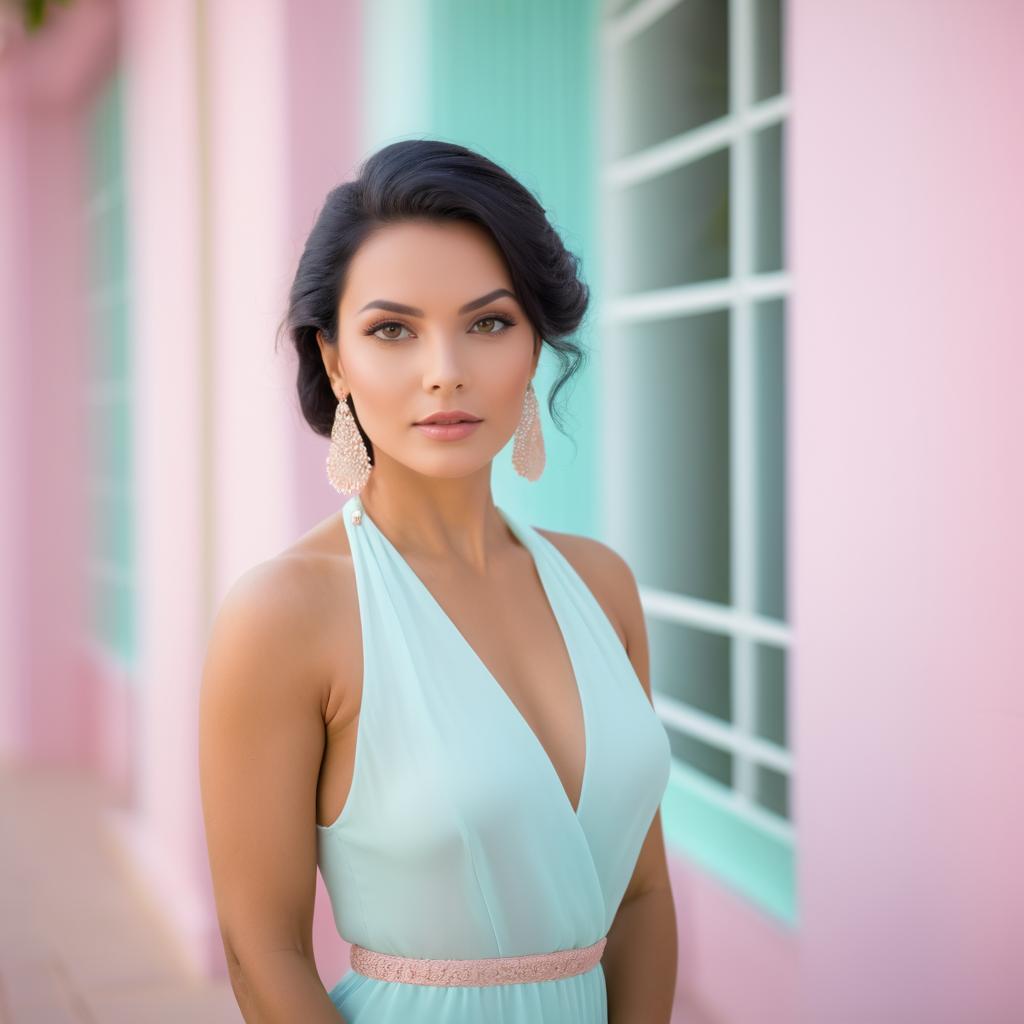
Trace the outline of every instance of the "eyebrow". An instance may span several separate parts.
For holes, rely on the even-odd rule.
[[[422,318],[425,314],[421,309],[385,299],[377,299],[368,303],[358,311],[360,313],[368,309],[376,307],[389,311]],[[498,288],[460,307],[457,313],[464,314],[487,304],[501,296],[507,296],[518,302],[514,293],[505,288]]]

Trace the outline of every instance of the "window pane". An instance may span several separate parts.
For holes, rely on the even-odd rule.
[[[669,726],[666,730],[669,739],[672,756],[720,783],[731,788],[733,784],[733,755],[728,751],[692,736],[679,732]]]
[[[607,159],[616,159],[636,152],[729,113],[728,38],[728,4],[722,0],[682,0],[610,54],[608,71],[609,137]]]
[[[786,582],[786,352],[785,301],[780,299],[754,304],[753,311],[754,446],[754,496],[756,517],[755,606],[758,613],[782,620],[787,619]]]
[[[784,125],[775,124],[755,132],[751,135],[754,169],[754,242],[753,269],[757,272],[774,272],[784,269],[783,155],[784,151]]]
[[[754,800],[765,809],[784,818],[789,818],[789,780],[787,776],[772,768],[758,765],[755,769],[755,783]]]
[[[622,335],[612,343],[628,347],[620,382],[623,406],[630,411],[622,427],[630,459],[615,470],[628,493],[632,528],[620,543],[642,584],[719,603],[730,604],[730,522],[729,311],[722,311],[620,327]]]
[[[754,732],[759,737],[783,747],[788,747],[788,713],[786,671],[787,667],[786,650],[758,643],[756,647],[756,669],[757,675]]]
[[[731,637],[649,616],[647,620],[650,654],[652,688],[657,691],[728,723],[732,721],[730,677],[731,667]]]
[[[782,45],[783,31],[782,20],[783,14],[781,0],[757,0],[753,4],[755,60],[754,75],[754,100],[758,101],[773,97],[783,91],[783,71],[784,51]]]
[[[642,291],[728,277],[730,262],[730,236],[729,150],[721,150],[648,181],[633,185],[611,195],[608,208],[609,247],[613,257],[607,271],[609,289],[618,294]]]

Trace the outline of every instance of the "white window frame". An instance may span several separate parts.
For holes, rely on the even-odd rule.
[[[792,822],[764,809],[753,799],[758,764],[785,774],[791,787],[797,770],[792,751],[755,736],[755,660],[758,641],[789,650],[793,635],[787,623],[755,613],[756,560],[754,502],[754,303],[790,297],[793,286],[788,272],[754,273],[754,206],[755,195],[754,133],[770,125],[782,125],[791,108],[785,93],[755,103],[753,99],[755,50],[754,37],[755,0],[729,0],[729,114],[602,166],[600,211],[605,211],[621,190],[647,181],[730,146],[730,275],[724,279],[624,295],[601,303],[602,365],[603,534],[613,546],[623,545],[633,527],[631,503],[619,469],[630,459],[623,425],[637,410],[625,408],[618,382],[624,378],[625,361],[635,357],[624,343],[621,327],[688,314],[726,310],[730,311],[731,579],[732,604],[727,606],[639,584],[644,613],[651,618],[722,634],[732,639],[733,661],[731,675],[733,720],[730,724],[656,691],[653,695],[655,709],[669,728],[712,744],[734,755],[734,787],[725,787],[695,771],[686,771],[686,781],[738,817],[791,845],[794,837]],[[622,13],[605,18],[601,36],[600,110],[608,111],[609,66],[619,48],[683,0],[642,0]],[[604,225],[601,230],[608,253],[621,250]],[[613,151],[603,143],[601,153]]]

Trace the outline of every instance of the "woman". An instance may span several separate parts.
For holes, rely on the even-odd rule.
[[[675,924],[658,808],[668,778],[669,740],[650,704],[645,627],[635,581],[623,559],[595,539],[538,529],[495,505],[490,490],[491,462],[512,438],[516,471],[533,481],[545,467],[533,378],[545,343],[562,363],[553,396],[583,360],[569,337],[587,311],[588,289],[534,196],[496,164],[465,148],[429,139],[387,145],[330,194],[304,247],[286,321],[298,355],[298,392],[303,414],[315,432],[331,437],[327,477],[348,500],[287,550],[241,576],[217,613],[204,669],[200,716],[200,765],[207,838],[218,916],[233,987],[246,1021],[370,1024],[592,1024],[669,1021],[675,977]],[[328,993],[319,980],[310,943],[317,863],[327,886],[338,931],[352,945],[352,967]]]

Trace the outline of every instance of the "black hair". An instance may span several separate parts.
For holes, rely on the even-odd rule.
[[[330,437],[338,403],[318,352],[317,331],[331,344],[337,344],[337,311],[350,263],[360,244],[380,225],[415,219],[472,221],[489,231],[505,259],[516,294],[536,333],[556,353],[561,370],[547,400],[554,423],[565,434],[554,397],[585,362],[588,354],[571,336],[580,325],[589,305],[589,287],[579,278],[579,259],[567,250],[536,197],[513,176],[485,156],[457,144],[429,139],[393,142],[372,154],[360,165],[356,178],[334,187],[328,194],[306,241],[291,288],[287,312],[277,332],[286,327],[298,355],[297,388],[302,415],[316,433]],[[350,393],[346,398],[373,463],[373,447],[358,420]]]

